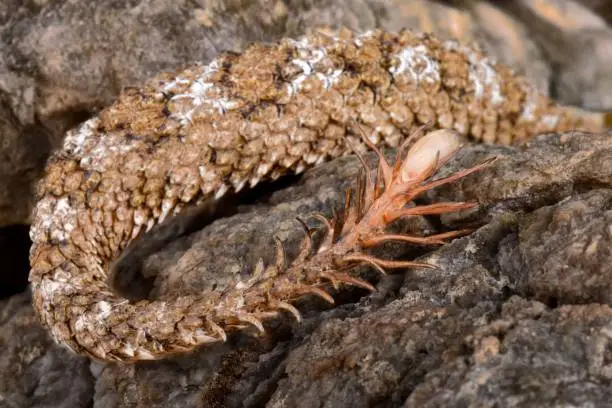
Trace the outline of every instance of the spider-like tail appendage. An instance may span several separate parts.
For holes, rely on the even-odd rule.
[[[488,159],[475,166],[438,179],[432,179],[438,169],[452,157],[461,147],[461,139],[457,133],[449,130],[439,130],[428,133],[413,144],[404,157],[403,153],[422,128],[399,147],[394,165],[390,165],[380,151],[370,142],[362,131],[363,141],[378,155],[378,164],[374,177],[370,168],[363,156],[357,153],[362,165],[355,188],[346,190],[345,210],[329,219],[321,214],[311,215],[322,223],[326,230],[321,244],[315,249],[312,240],[313,230],[298,218],[305,230],[305,237],[302,242],[298,256],[287,266],[282,242],[276,238],[276,255],[274,263],[266,267],[261,259],[249,280],[227,291],[217,309],[217,319],[222,321],[224,327],[236,327],[253,326],[260,332],[264,331],[262,321],[283,311],[292,315],[297,321],[301,321],[301,313],[290,303],[306,295],[315,295],[332,304],[335,299],[324,289],[330,285],[337,289],[341,285],[357,286],[375,292],[373,284],[347,273],[358,264],[368,264],[383,275],[388,270],[415,267],[436,269],[435,265],[409,260],[385,260],[366,253],[367,249],[391,241],[422,245],[441,245],[453,238],[467,234],[471,230],[458,230],[426,236],[386,233],[385,229],[392,221],[402,218],[424,215],[437,215],[465,210],[477,206],[477,202],[442,202],[433,204],[405,206],[423,193],[438,186],[454,182],[491,164],[496,158]]]

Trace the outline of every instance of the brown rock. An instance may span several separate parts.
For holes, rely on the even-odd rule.
[[[457,167],[449,167],[449,172],[494,155],[498,158],[496,164],[484,172],[473,175],[470,180],[461,182],[441,188],[431,196],[438,200],[451,198],[464,200],[475,199],[490,206],[487,210],[491,215],[511,211],[529,211],[559,202],[565,198],[595,188],[610,188],[612,184],[612,138],[609,132],[600,135],[576,133],[569,133],[561,135],[546,135],[538,136],[528,143],[524,151],[509,147],[493,147],[475,146],[460,152],[456,157]]]
[[[608,23],[608,24],[612,23],[612,9],[608,6],[611,6],[607,0],[577,0],[577,2],[582,4],[590,9],[598,15],[605,19]]]
[[[543,407],[563,405],[584,406],[607,406],[612,396],[612,391],[605,384],[609,383],[611,373],[605,350],[609,350],[612,309],[607,305],[596,304],[565,306],[558,309],[551,309],[538,302],[512,297],[503,306],[497,318],[490,315],[485,318],[489,323],[474,330],[474,334],[465,337],[464,344],[467,348],[463,358],[457,358],[442,364],[437,370],[430,372],[405,402],[404,407],[473,406],[534,406]],[[471,349],[492,336],[498,339],[504,352],[484,362],[476,361],[470,356]]]
[[[508,260],[506,272],[517,289],[526,296],[531,296],[548,304],[593,303],[612,304],[612,224],[612,191],[608,189],[600,189],[570,197],[555,205],[543,207],[527,215],[520,221],[517,233],[511,239],[517,240],[517,246],[514,251],[505,254]],[[612,161],[612,153],[608,157]]]

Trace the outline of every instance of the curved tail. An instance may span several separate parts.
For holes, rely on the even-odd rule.
[[[132,240],[187,206],[291,173],[298,173],[320,162],[374,145],[398,146],[407,135],[424,123],[433,123],[434,128],[452,129],[475,140],[492,143],[511,143],[526,140],[537,133],[568,130],[584,125],[597,127],[611,119],[593,122],[541,96],[506,67],[492,62],[477,50],[428,35],[416,35],[406,31],[395,35],[381,30],[359,34],[342,31],[336,34],[317,33],[297,40],[284,40],[275,44],[254,44],[241,54],[226,54],[206,65],[195,65],[177,74],[163,73],[149,82],[143,89],[125,89],[114,104],[66,135],[63,148],[51,156],[39,188],[39,201],[33,213],[30,278],[36,311],[55,339],[76,352],[107,360],[134,360],[155,358],[223,339],[227,330],[247,324],[258,326],[252,308],[260,314],[291,308],[287,303],[265,303],[259,291],[245,304],[241,290],[249,285],[237,281],[229,291],[163,301],[130,302],[114,293],[108,285],[108,268]],[[363,127],[370,141],[363,144],[356,135],[355,123]],[[305,285],[304,293],[314,290]]]

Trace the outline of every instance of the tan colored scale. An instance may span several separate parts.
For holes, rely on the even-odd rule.
[[[351,145],[362,151],[367,147],[356,134],[355,124],[361,126],[373,144],[396,147],[421,124],[432,121],[434,127],[450,129],[477,140],[502,143],[521,142],[537,133],[581,128],[598,131],[597,118],[555,105],[502,65],[493,63],[478,51],[454,42],[443,42],[431,36],[377,31],[359,34],[343,31],[334,34],[322,33],[272,44],[254,44],[241,54],[224,54],[207,65],[196,65],[178,73],[164,73],[152,79],[143,89],[125,89],[114,104],[67,134],[63,147],[52,155],[41,183],[31,231],[31,281],[35,308],[55,339],[74,351],[104,360],[130,361],[159,358],[169,353],[188,351],[201,344],[223,340],[226,333],[243,324],[258,325],[260,320],[280,309],[295,313],[287,301],[313,291],[325,298],[319,287],[324,277],[310,277],[310,287],[292,286],[279,297],[262,304],[263,289],[274,286],[276,277],[266,276],[247,297],[255,302],[238,307],[235,301],[240,281],[229,298],[217,292],[171,300],[130,302],[111,291],[107,282],[109,266],[132,240],[185,207],[289,173],[298,173],[325,160],[351,153]],[[283,281],[291,282],[298,278],[283,275]]]

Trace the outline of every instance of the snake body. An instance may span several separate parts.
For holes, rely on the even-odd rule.
[[[351,152],[351,147],[365,149],[353,125],[359,124],[374,144],[395,147],[419,125],[431,122],[437,128],[453,129],[473,139],[489,143],[520,143],[539,133],[581,128],[595,130],[599,125],[539,94],[526,80],[469,46],[407,31],[392,33],[379,30],[362,33],[343,32],[311,34],[296,40],[286,39],[273,44],[254,43],[241,54],[224,54],[207,64],[196,64],[180,72],[160,74],[141,88],[124,89],[115,103],[66,134],[63,146],[50,157],[38,191],[38,202],[33,213],[30,279],[34,305],[42,322],[56,341],[76,352],[106,361],[131,361],[160,358],[170,353],[189,351],[202,344],[223,340],[231,317],[249,312],[248,303],[224,311],[221,291],[171,299],[130,302],[115,293],[108,285],[109,268],[131,241],[184,208],[291,173],[298,173],[319,163]]]

